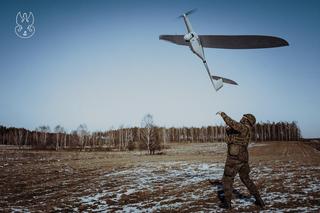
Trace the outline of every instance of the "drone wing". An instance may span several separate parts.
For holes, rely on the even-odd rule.
[[[254,35],[199,35],[200,40],[203,47],[212,48],[236,49],[247,49],[266,48],[279,47],[283,46],[287,46],[289,45],[287,41],[281,38],[277,37],[270,36]]]
[[[199,35],[200,40],[203,47],[210,48],[236,49],[247,49],[268,48],[285,46],[289,45],[287,41],[281,38],[277,37],[270,36],[254,35]],[[188,43],[184,39],[184,35],[160,35],[159,39],[167,41],[174,43],[178,45],[183,45],[188,46]]]
[[[184,35],[161,35],[160,34],[159,39],[162,40],[168,41],[174,43],[178,45],[184,45],[188,46],[188,44],[184,39]]]

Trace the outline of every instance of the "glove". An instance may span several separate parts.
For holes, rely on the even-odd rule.
[[[218,115],[222,116],[222,114],[226,114],[224,112],[220,111],[219,111],[215,114]]]

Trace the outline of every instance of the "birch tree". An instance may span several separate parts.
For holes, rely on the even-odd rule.
[[[38,126],[40,127],[36,128],[36,131],[40,132],[43,137],[42,145],[45,146],[46,146],[47,142],[47,135],[50,131],[50,127],[46,125],[41,125],[43,126]]]
[[[61,149],[61,142],[60,144],[61,139],[61,135],[66,133],[64,129],[61,125],[57,125],[54,129],[54,131],[56,134],[56,144],[55,148],[57,151],[60,147]]]
[[[141,135],[142,139],[146,146],[148,151],[149,151],[149,154],[151,154],[151,142],[154,132],[154,125],[153,116],[150,114],[146,114],[143,118],[141,122],[141,127],[142,127],[141,131]]]
[[[85,138],[86,139],[85,137],[89,135],[89,132],[86,124],[80,124],[76,131],[78,136],[80,140],[81,148],[84,149],[85,149],[86,142]]]

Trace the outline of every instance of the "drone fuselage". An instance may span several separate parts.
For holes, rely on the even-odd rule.
[[[202,60],[204,64],[210,80],[216,91],[217,91],[223,86],[223,82],[222,78],[217,79],[219,80],[214,81],[211,74],[205,58],[203,47],[201,44],[201,42],[199,36],[194,32],[193,31],[191,24],[187,16],[191,11],[182,15],[183,18],[186,25],[186,26],[188,33],[184,35],[184,40],[188,43],[190,48],[192,52],[196,55]]]
[[[202,59],[202,61],[205,61],[205,58],[204,51],[199,38],[197,34],[193,32],[188,32],[184,37],[185,41],[189,43],[189,46],[192,52]]]
[[[192,52],[202,59],[202,61],[205,61],[204,51],[202,46],[200,40],[199,36],[194,32],[193,31],[191,24],[186,14],[184,14],[182,15],[184,22],[185,22],[188,33],[184,35],[184,40],[189,43],[189,46]]]

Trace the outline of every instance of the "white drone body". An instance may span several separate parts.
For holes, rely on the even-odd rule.
[[[216,91],[218,91],[223,86],[223,82],[222,78],[218,78],[217,80],[213,80],[213,79],[206,61],[203,48],[201,44],[201,42],[199,36],[194,32],[193,31],[191,24],[187,16],[189,14],[183,14],[182,16],[185,22],[187,29],[188,33],[184,35],[184,40],[189,43],[190,48],[194,54],[195,54],[202,60],[204,64],[210,79]]]

